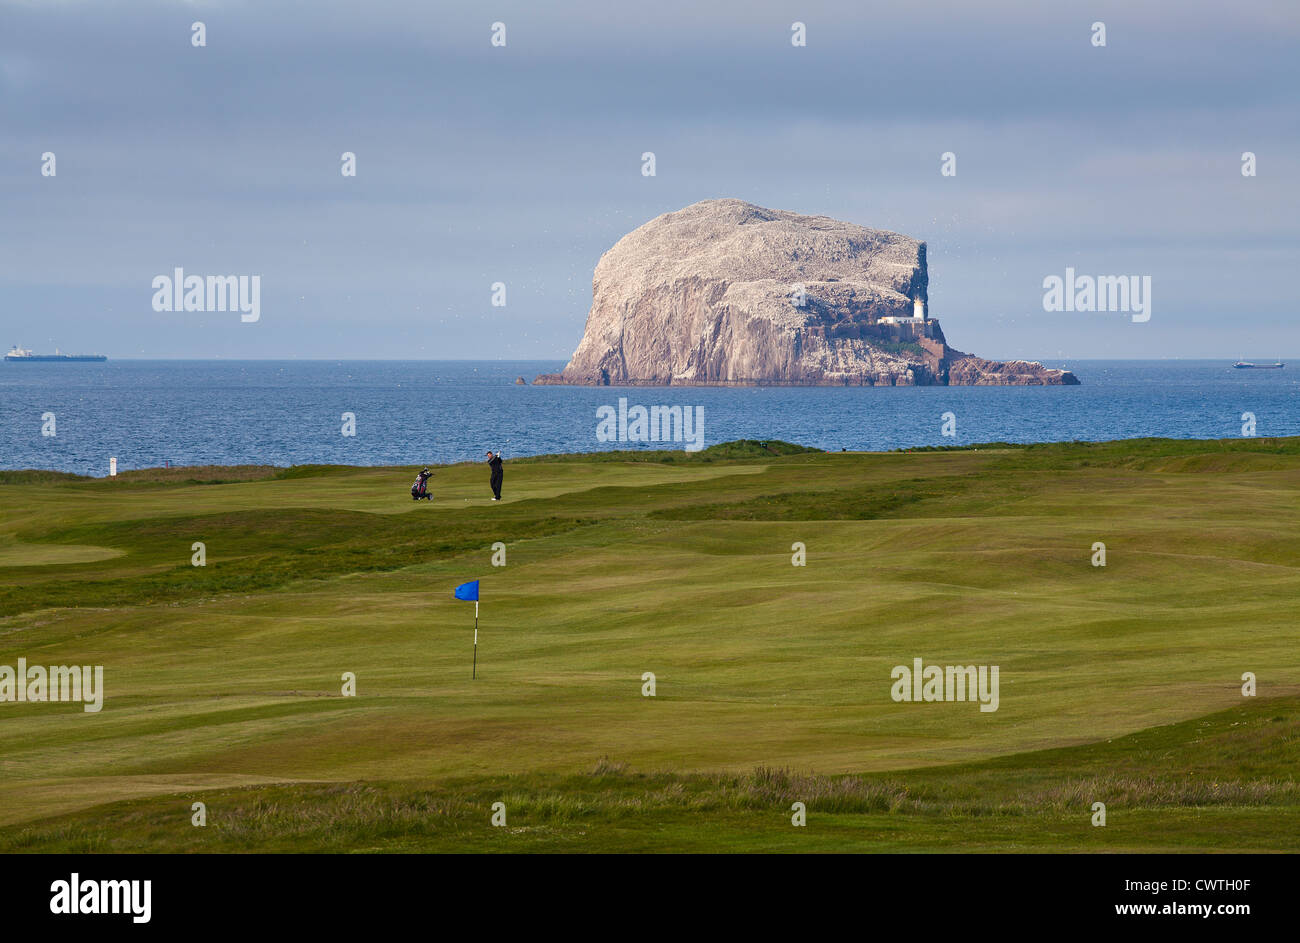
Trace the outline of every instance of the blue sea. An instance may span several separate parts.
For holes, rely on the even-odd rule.
[[[119,470],[165,465],[326,463],[411,466],[479,459],[489,447],[510,456],[660,446],[597,441],[597,410],[626,398],[628,404],[702,406],[704,445],[740,438],[785,440],[832,450],[884,450],[930,445],[1115,439],[1132,437],[1219,438],[1242,436],[1243,413],[1253,413],[1258,436],[1300,435],[1300,363],[1278,370],[1234,370],[1228,361],[1073,361],[1066,364],[1082,381],[1075,387],[792,388],[589,388],[517,385],[514,380],[561,369],[561,361],[310,361],[118,361],[99,363],[0,363],[0,469],[40,468],[103,476],[116,456]],[[944,413],[955,416],[956,437],[941,436]],[[343,436],[344,413],[355,414],[355,436]],[[54,436],[42,435],[46,413],[54,414]]]

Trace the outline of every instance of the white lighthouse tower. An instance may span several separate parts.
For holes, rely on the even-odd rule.
[[[918,297],[914,299],[913,308],[913,318],[921,320],[925,320],[926,315],[925,308],[925,302]]]

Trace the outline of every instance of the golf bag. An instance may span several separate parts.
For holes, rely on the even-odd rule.
[[[413,500],[417,501],[423,499],[428,500],[432,500],[432,494],[427,491],[427,481],[431,474],[427,468],[419,473],[410,490]]]

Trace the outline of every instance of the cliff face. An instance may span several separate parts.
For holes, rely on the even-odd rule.
[[[1071,374],[1024,362],[997,364],[949,349],[936,322],[892,324],[880,318],[908,318],[928,301],[925,244],[902,235],[727,199],[704,201],[652,220],[619,240],[598,262],[593,282],[593,302],[582,341],[562,373],[537,377],[536,383],[588,385],[802,385],[1054,384],[1078,382]]]

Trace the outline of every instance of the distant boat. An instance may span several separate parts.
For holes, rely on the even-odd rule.
[[[1237,369],[1282,369],[1286,364],[1279,362],[1268,364],[1259,364],[1251,362],[1239,361],[1232,366]]]
[[[59,352],[57,348],[54,354],[35,354],[30,350],[14,345],[4,358],[5,362],[103,362],[108,359],[105,355],[97,354],[67,354]]]

